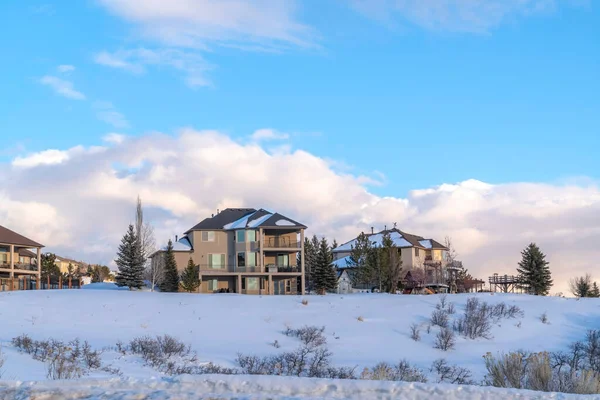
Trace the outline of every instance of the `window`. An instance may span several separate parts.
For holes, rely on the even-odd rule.
[[[259,289],[259,278],[246,278],[246,289],[249,290],[254,290],[258,291]]]
[[[209,268],[216,269],[223,269],[225,266],[225,254],[208,254]]]
[[[239,230],[237,231],[236,232],[236,241],[241,243],[245,242],[245,231],[243,230]]]
[[[213,231],[202,231],[202,233],[201,240],[204,242],[214,242],[215,240],[215,232]]]
[[[212,279],[208,280],[208,290],[210,291],[214,291],[218,289],[218,280],[216,279]]]
[[[419,248],[415,248],[415,256],[418,257],[419,257]]]
[[[249,242],[256,242],[256,231],[252,230],[248,230],[247,232],[246,230],[246,240]]]
[[[277,257],[277,265],[281,267],[281,266],[285,267],[289,266],[289,255],[287,254],[278,254]]]
[[[245,267],[246,265],[246,256],[245,252],[238,252],[237,255],[237,267]]]
[[[26,263],[25,262],[25,257],[21,256],[19,258],[19,262],[22,264]]]
[[[255,267],[257,264],[257,253],[255,252],[249,252],[247,255],[247,265],[250,267]]]
[[[286,292],[291,292],[291,279],[287,279],[289,280],[286,280]]]

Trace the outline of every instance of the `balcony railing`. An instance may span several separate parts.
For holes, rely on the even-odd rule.
[[[266,237],[263,242],[264,248],[288,248],[301,249],[301,242],[290,240],[290,237]]]
[[[300,272],[300,267],[296,266],[283,265],[271,264],[267,264],[266,268],[267,272],[272,273],[270,272],[285,273],[296,273]]]
[[[37,265],[35,264],[23,263],[15,262],[14,265],[14,269],[24,270],[33,271],[37,271]],[[10,262],[1,262],[0,265],[0,269],[10,269],[11,267]]]
[[[262,267],[258,266],[241,266],[243,267],[237,266],[235,269],[236,272],[247,273],[262,273],[263,271]]]

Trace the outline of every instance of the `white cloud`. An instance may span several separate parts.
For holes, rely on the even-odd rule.
[[[122,53],[116,53],[112,54],[103,50],[94,56],[94,61],[98,64],[114,68],[121,69],[134,73],[138,74],[144,72],[144,68],[142,65],[134,64],[129,62],[124,59],[129,57],[129,52]]]
[[[68,81],[52,76],[45,76],[40,79],[40,83],[47,86],[51,87],[56,93],[62,96],[72,99],[79,100],[83,100],[86,98],[84,94],[74,89],[72,82]]]
[[[70,160],[74,156],[86,154],[92,154],[99,153],[105,149],[102,147],[90,147],[88,150],[81,146],[76,146],[67,150],[51,149],[29,154],[26,156],[17,156],[12,162],[12,166],[23,169],[33,168],[43,166],[47,166],[63,164]]]
[[[121,144],[125,141],[126,137],[127,136],[117,133],[109,133],[102,138],[104,142],[115,144]]]
[[[116,110],[113,104],[109,102],[98,101],[93,104],[93,108],[96,112],[97,118],[106,123],[111,125],[116,128],[128,128],[130,125],[128,121],[124,115]]]
[[[220,1],[206,0],[171,0],[167,2],[140,0],[99,0],[109,11],[122,18],[135,24],[142,35],[155,39],[168,46],[206,48],[208,43],[223,43],[266,47],[273,46],[277,47],[290,45],[299,46],[309,46],[313,38],[313,33],[310,28],[296,21],[294,17],[297,7],[295,0],[224,0]]]
[[[257,130],[251,135],[251,139],[255,141],[261,141],[280,140],[284,140],[289,138],[289,134],[285,133],[272,129],[263,128]]]
[[[75,68],[73,65],[69,65],[63,64],[65,65],[59,65],[57,68],[58,71],[62,73],[66,73],[71,72],[75,70]]]
[[[110,67],[127,71],[136,74],[140,74],[146,72],[146,66],[152,66],[159,67],[166,66],[185,73],[185,82],[189,87],[207,86],[211,85],[205,76],[205,72],[211,68],[200,55],[195,53],[176,49],[157,49],[153,50],[145,48],[137,48],[139,49],[123,50],[112,53],[104,51],[97,54],[94,59],[96,63]]]
[[[566,291],[566,283],[570,277],[596,271],[596,262],[600,257],[600,190],[595,183],[562,184],[514,183],[494,185],[472,180],[412,191],[405,197],[382,197],[370,192],[364,178],[345,171],[336,171],[328,161],[302,150],[286,149],[272,153],[255,142],[244,144],[218,132],[186,129],[174,136],[157,133],[128,138],[117,146],[89,149],[76,147],[54,155],[44,152],[13,160],[14,168],[0,168],[0,221],[7,215],[14,215],[7,223],[10,227],[46,244],[49,250],[68,254],[94,262],[110,263],[124,230],[133,219],[135,198],[140,194],[146,207],[146,215],[154,225],[160,242],[183,232],[218,209],[243,206],[262,207],[278,211],[309,226],[309,234],[323,234],[342,242],[371,227],[379,230],[396,222],[400,229],[443,241],[444,235],[452,236],[461,258],[471,273],[484,279],[494,272],[514,274],[521,250],[533,239],[548,256],[557,286],[551,291]],[[15,209],[26,210],[32,201],[37,201],[32,218],[41,216],[34,229],[13,214]]]
[[[361,13],[377,19],[390,21],[396,14],[405,20],[431,30],[445,30],[461,32],[485,32],[515,18],[552,11],[558,6],[558,0],[421,0],[349,0],[350,4]]]

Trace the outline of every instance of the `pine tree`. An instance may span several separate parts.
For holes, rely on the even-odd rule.
[[[143,281],[144,261],[138,239],[134,229],[134,226],[130,224],[127,233],[123,236],[115,262],[118,267],[118,273],[116,277],[116,285],[120,287],[129,287],[130,290],[140,288],[144,285]]]
[[[334,237],[331,247],[331,251],[332,251],[338,247],[339,247],[339,246],[335,238]]]
[[[522,251],[522,258],[517,269],[521,282],[528,287],[530,293],[537,295],[547,295],[553,283],[550,270],[548,266],[549,262],[545,260],[545,256],[535,243],[531,243],[526,249]]]
[[[316,262],[314,278],[314,283],[316,291],[320,294],[324,294],[328,291],[334,291],[337,287],[337,274],[334,266],[332,263],[330,248],[325,237],[320,242],[316,259]]]
[[[46,284],[50,278],[57,278],[61,274],[60,269],[56,264],[56,255],[51,253],[41,254],[41,281]]]
[[[367,235],[362,232],[356,239],[351,247],[351,251],[346,263],[348,268],[352,268],[354,272],[352,275],[355,284],[372,284],[374,280],[374,271],[372,267],[369,263],[370,259],[370,255],[373,251],[372,243]]]
[[[385,290],[389,293],[396,293],[401,278],[402,266],[402,262],[398,248],[394,243],[389,232],[385,232],[382,239],[382,245],[381,249],[377,249],[381,252],[381,261],[383,269]]]
[[[199,266],[195,265],[191,257],[190,258],[188,264],[186,268],[183,272],[181,276],[181,285],[184,290],[190,293],[198,289],[200,285],[199,272]]]
[[[586,274],[585,276],[572,279],[569,283],[570,289],[573,295],[577,297],[592,297],[592,290],[593,288],[590,274]]]
[[[596,298],[600,297],[600,289],[595,281],[594,283],[593,281],[592,289],[591,289],[589,297],[593,297]]]
[[[173,245],[171,240],[169,240],[165,254],[163,256],[165,257],[164,272],[164,277],[162,283],[161,281],[160,290],[163,292],[177,292],[179,289],[179,277],[177,269],[177,266],[173,250]]]

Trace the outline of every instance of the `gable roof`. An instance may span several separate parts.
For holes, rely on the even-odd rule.
[[[7,228],[0,225],[0,243],[10,244],[27,247],[44,247],[43,245],[36,242],[13,231]]]
[[[273,213],[264,209],[256,210],[251,208],[235,209],[229,208],[222,211],[218,214],[210,218],[205,219],[185,233],[188,233],[195,230],[231,230],[251,228],[285,228],[285,227],[306,229],[306,226],[278,213]]]
[[[389,233],[392,240],[395,246],[401,248],[406,248],[415,247],[425,249],[440,249],[447,250],[447,248],[436,241],[432,239],[425,239],[420,236],[404,232],[395,228],[384,230],[378,233],[366,234],[366,235],[376,247],[382,245],[383,236],[386,232]],[[357,239],[355,238],[333,249],[333,252],[350,252]]]

